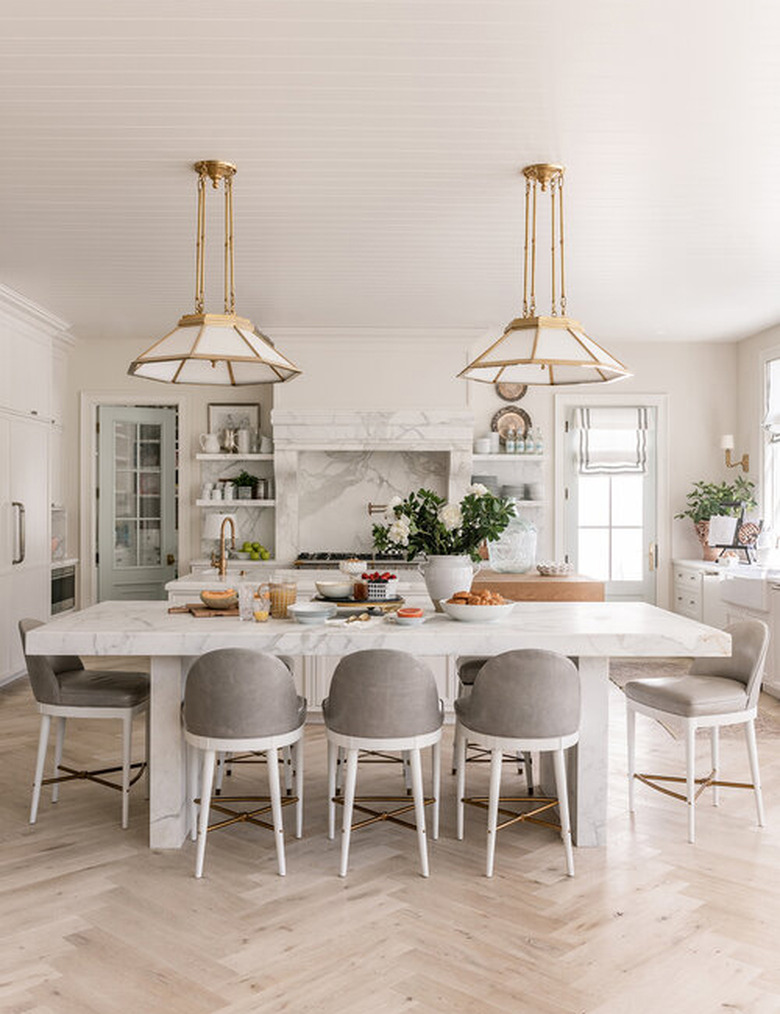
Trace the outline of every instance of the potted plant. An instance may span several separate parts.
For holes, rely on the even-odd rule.
[[[686,497],[686,508],[674,517],[678,519],[690,518],[694,524],[703,552],[703,559],[714,560],[718,555],[717,548],[708,546],[709,526],[710,518],[714,516],[729,516],[738,517],[742,509],[756,508],[755,485],[751,480],[739,476],[734,482],[708,483],[703,481],[695,482]]]
[[[448,598],[457,591],[470,589],[474,573],[473,563],[480,560],[479,548],[483,541],[497,539],[515,515],[512,501],[492,494],[480,483],[471,486],[461,501],[450,503],[430,490],[421,489],[411,493],[403,500],[396,498],[387,506],[384,524],[374,524],[372,532],[375,549],[383,553],[405,552],[408,560],[420,559],[419,568],[425,579],[427,588],[436,608],[440,611],[439,600]]]
[[[252,499],[253,493],[256,485],[258,481],[257,477],[248,473],[243,469],[233,481],[237,489],[237,495],[239,499]]]

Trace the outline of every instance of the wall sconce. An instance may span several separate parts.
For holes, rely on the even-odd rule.
[[[749,454],[745,453],[740,460],[732,461],[731,454],[734,448],[734,435],[728,434],[721,437],[721,447],[725,452],[725,461],[727,468],[736,467],[740,465],[745,473],[749,471]]]

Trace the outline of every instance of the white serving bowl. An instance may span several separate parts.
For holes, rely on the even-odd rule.
[[[425,616],[398,616],[397,613],[392,615],[394,615],[396,624],[403,626],[417,626],[422,624],[425,620]]]
[[[367,560],[353,559],[355,560],[350,560],[340,561],[339,565],[339,569],[342,573],[350,575],[353,577],[359,577],[367,568]]]
[[[444,612],[453,619],[462,622],[497,622],[507,617],[513,610],[515,603],[511,602],[497,605],[467,605],[451,603],[445,600],[440,600],[440,604]]]
[[[325,598],[332,599],[347,599],[351,597],[353,589],[353,582],[350,580],[322,580],[315,583],[318,593]]]
[[[299,623],[306,625],[324,624],[326,620],[336,615],[337,607],[329,603],[315,602],[304,602],[289,604],[286,611]]]

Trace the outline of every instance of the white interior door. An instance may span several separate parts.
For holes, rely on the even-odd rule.
[[[176,577],[176,414],[173,408],[137,408],[122,406],[100,406],[98,414],[99,427],[98,566],[98,600],[165,599],[164,584]]]
[[[618,466],[590,464],[590,472],[583,467],[583,445],[578,418],[578,407],[573,407],[567,413],[566,428],[564,478],[565,483],[564,522],[565,555],[579,573],[605,582],[605,595],[608,600],[632,600],[656,604],[658,559],[656,525],[657,479],[657,445],[654,407],[645,407],[647,427],[642,434],[641,471],[620,471]],[[609,431],[606,432],[605,446],[609,444]]]

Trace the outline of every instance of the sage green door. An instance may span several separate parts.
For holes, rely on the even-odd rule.
[[[140,408],[120,406],[100,406],[98,413],[99,428],[98,551],[98,600],[165,599],[165,583],[176,577],[177,532],[176,527],[176,410],[172,408]]]

